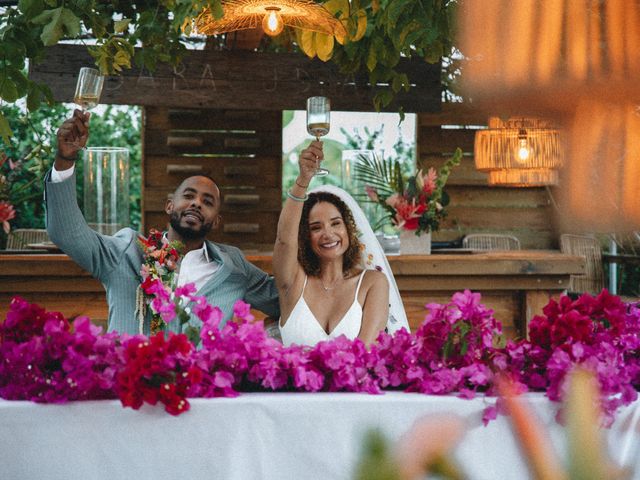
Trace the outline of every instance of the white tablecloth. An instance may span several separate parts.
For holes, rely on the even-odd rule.
[[[118,401],[77,402],[65,405],[39,405],[28,402],[0,401],[0,479],[5,480],[34,479],[138,479],[240,480],[255,479],[350,479],[358,459],[365,430],[378,426],[390,439],[396,439],[424,414],[453,411],[469,420],[469,429],[455,455],[471,479],[526,479],[528,475],[506,418],[500,417],[485,428],[481,422],[483,408],[495,399],[476,398],[470,401],[447,396],[440,397],[388,392],[382,395],[254,393],[231,399],[192,399],[190,411],[178,417],[171,416],[158,407],[144,407],[140,412],[122,408]],[[611,456],[618,465],[633,466],[635,478],[640,480],[640,402],[620,412],[613,427],[605,432]],[[554,420],[557,406],[538,394],[528,394],[528,399],[551,434],[551,440],[560,455],[564,455],[566,441],[563,430]]]

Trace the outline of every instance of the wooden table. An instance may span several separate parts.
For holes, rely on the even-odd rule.
[[[525,331],[526,324],[534,315],[539,313],[551,296],[556,296],[568,287],[570,274],[584,274],[584,261],[582,257],[565,255],[557,251],[532,250],[528,251],[490,252],[468,254],[436,254],[424,256],[390,256],[389,261],[397,281],[412,330],[422,322],[426,313],[424,305],[433,302],[446,303],[454,292],[469,289],[480,292],[483,303],[494,310],[496,318],[502,322],[507,336],[512,337]],[[106,324],[107,310],[103,286],[65,255],[47,254],[0,254],[0,319],[5,317],[11,296],[17,294],[50,310],[62,311],[67,317],[86,315],[99,324]],[[271,255],[247,255],[247,259],[267,272],[271,272]]]

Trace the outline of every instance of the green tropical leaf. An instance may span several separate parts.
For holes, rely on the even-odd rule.
[[[355,179],[374,188],[380,194],[386,196],[403,190],[403,180],[400,171],[400,166],[397,160],[384,159],[377,156],[360,155],[357,162],[354,167]]]
[[[72,38],[74,38],[78,36],[81,30],[80,19],[75,15],[73,11],[67,8],[63,8],[60,17],[63,27],[64,31],[66,31],[66,35]]]
[[[29,81],[25,74],[24,74],[22,70],[12,69],[7,72],[15,85],[17,90],[17,96],[20,97],[26,95],[28,89]]]
[[[19,0],[18,5],[18,9],[28,18],[32,18],[37,15],[41,13],[44,8],[44,2],[41,0]]]
[[[377,64],[377,54],[375,49],[372,45],[368,51],[366,63],[368,69],[371,73],[374,70]]]
[[[131,21],[130,19],[123,19],[114,22],[114,32],[117,33],[123,33],[127,30],[129,25]]]
[[[399,469],[388,441],[382,432],[378,430],[369,430],[364,440],[363,452],[357,466],[356,466],[353,478],[356,480],[397,480],[399,477],[398,473]]]
[[[13,102],[19,98],[18,94],[18,90],[15,84],[8,75],[9,73],[8,69],[3,71],[0,71],[0,98],[7,102]]]
[[[54,9],[46,10],[33,19],[33,23],[45,25],[40,37],[45,46],[51,46],[57,44],[63,33],[63,24],[60,18],[62,13],[63,7],[61,7]]]
[[[224,10],[222,5],[221,0],[211,0],[207,2],[210,10],[213,16],[216,20],[220,20],[224,15]]]
[[[10,139],[12,135],[12,131],[10,127],[9,123],[5,116],[0,111],[0,135],[6,145],[10,145]]]

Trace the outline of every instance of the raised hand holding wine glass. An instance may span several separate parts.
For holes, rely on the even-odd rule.
[[[317,141],[319,141],[320,137],[328,134],[330,129],[330,100],[326,97],[316,96],[307,98],[307,130],[309,134],[315,136]],[[317,166],[315,173],[316,176],[324,176],[330,172],[326,169]]]
[[[82,116],[87,123],[90,115],[87,111],[92,109],[99,104],[102,90],[104,82],[104,78],[97,69],[86,67],[82,67],[79,72],[74,95],[74,102],[81,108]],[[75,144],[81,149],[86,149],[86,138],[83,145]]]

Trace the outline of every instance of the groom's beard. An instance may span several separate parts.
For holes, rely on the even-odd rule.
[[[188,227],[184,227],[180,224],[181,214],[173,211],[170,215],[170,224],[175,232],[179,234],[184,240],[197,240],[204,239],[208,233],[212,230],[213,223],[203,223],[199,229],[193,229]]]

